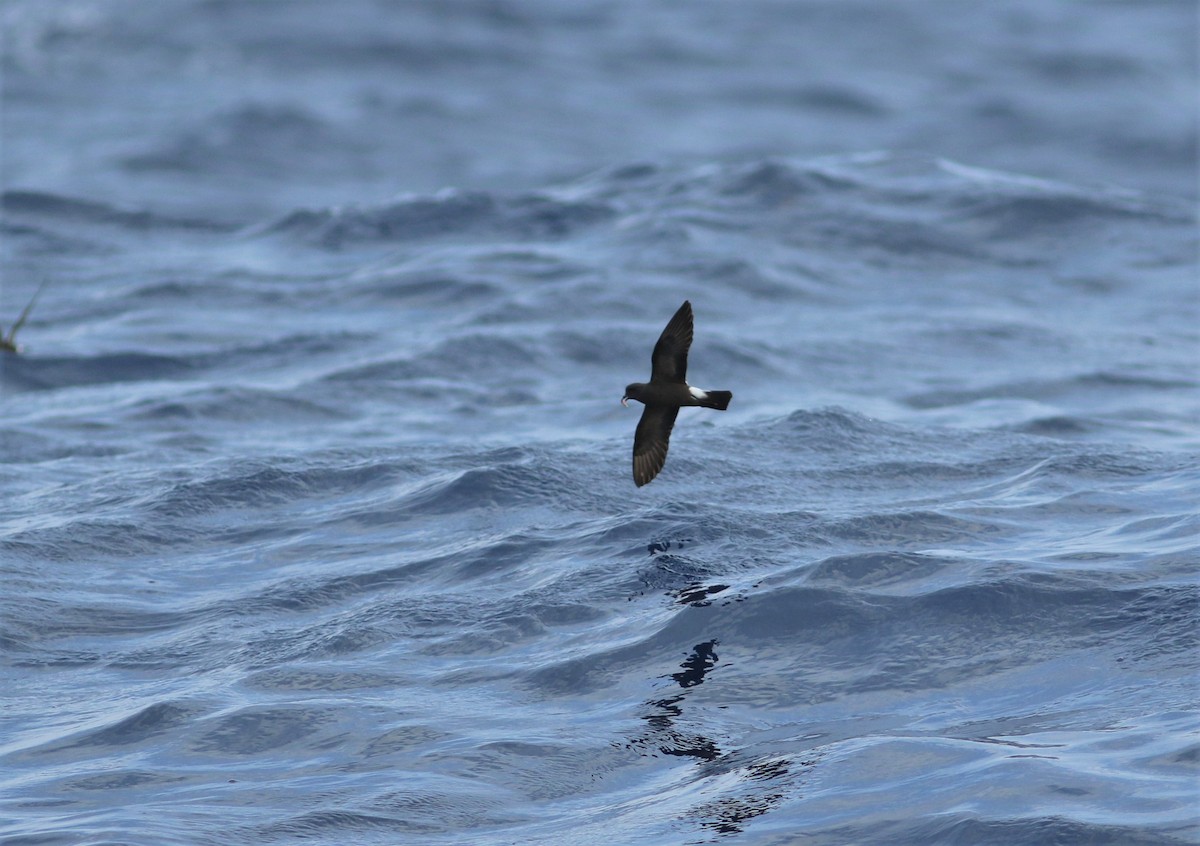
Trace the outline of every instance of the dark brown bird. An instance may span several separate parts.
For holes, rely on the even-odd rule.
[[[43,280],[36,290],[26,306],[6,335],[0,330],[0,351],[13,353],[17,353],[21,350],[16,343],[16,334],[26,321],[46,282]]]
[[[693,337],[693,312],[689,301],[685,301],[666,325],[652,352],[652,374],[649,383],[633,383],[627,386],[622,401],[623,406],[631,399],[642,402],[645,407],[637,428],[633,448],[633,479],[639,488],[655,478],[664,465],[669,445],[669,438],[680,407],[695,406],[726,410],[732,397],[730,391],[704,390],[689,386],[686,381],[687,357]]]

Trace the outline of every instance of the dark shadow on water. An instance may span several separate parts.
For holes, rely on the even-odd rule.
[[[647,731],[627,744],[631,748],[650,749],[655,751],[644,754],[692,757],[707,761],[717,758],[721,753],[715,741],[703,735],[682,731],[674,723],[685,714],[683,705],[689,689],[700,685],[719,659],[715,651],[718,641],[713,640],[695,645],[690,653],[680,665],[680,670],[668,676],[685,692],[647,702],[648,712],[641,716],[647,724]]]

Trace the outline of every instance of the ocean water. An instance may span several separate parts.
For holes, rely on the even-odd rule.
[[[42,291],[0,368],[0,840],[3,844],[1179,844],[1200,842],[1200,456],[1200,294],[1197,227],[1196,14],[1193,2],[638,2],[238,3],[225,0],[4,2],[0,327]],[[660,478],[635,489],[629,455],[639,409],[619,405],[625,383],[646,379],[656,336],[684,298],[696,309],[689,381],[735,393],[729,411],[683,410]]]

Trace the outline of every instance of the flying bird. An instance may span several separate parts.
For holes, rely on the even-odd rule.
[[[46,284],[46,280],[43,280],[26,306],[6,335],[0,330],[0,351],[14,353],[20,352],[20,348],[16,342],[16,334],[26,321],[33,307]]]
[[[670,437],[679,409],[685,405],[726,410],[733,395],[730,391],[704,390],[691,386],[686,382],[687,356],[693,337],[693,314],[690,302],[685,301],[666,325],[653,350],[651,380],[647,383],[631,383],[626,388],[622,403],[626,407],[630,399],[642,402],[645,407],[637,427],[633,448],[633,479],[639,488],[656,478],[665,463]]]

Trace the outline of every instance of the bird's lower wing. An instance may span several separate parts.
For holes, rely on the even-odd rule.
[[[633,449],[633,475],[635,483],[638,487],[645,485],[656,477],[664,465],[668,449],[670,435],[678,413],[678,406],[668,406],[646,405],[636,430]]]

